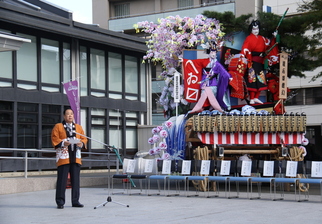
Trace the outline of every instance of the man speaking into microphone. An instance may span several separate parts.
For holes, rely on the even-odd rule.
[[[63,111],[64,120],[60,123],[57,123],[54,127],[51,134],[52,145],[56,150],[57,179],[56,192],[55,198],[58,209],[63,209],[65,202],[65,194],[68,176],[68,173],[70,173],[71,186],[72,188],[71,193],[71,197],[72,207],[76,207],[80,208],[85,206],[79,202],[80,192],[80,178],[81,156],[81,150],[86,148],[87,138],[83,136],[84,134],[83,128],[78,124],[74,123],[74,113],[72,109],[69,108]]]

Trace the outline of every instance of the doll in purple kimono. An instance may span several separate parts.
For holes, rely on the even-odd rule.
[[[209,55],[210,62],[207,66],[207,67],[203,69],[203,73],[202,80],[200,86],[201,90],[203,91],[206,87],[210,87],[212,90],[213,94],[217,100],[220,106],[223,110],[229,110],[231,106],[230,101],[229,80],[230,82],[231,76],[226,70],[217,60],[217,50],[215,49],[211,49]],[[203,108],[204,107],[206,107],[210,105],[209,99],[204,102]]]

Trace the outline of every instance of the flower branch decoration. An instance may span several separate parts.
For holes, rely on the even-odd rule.
[[[159,155],[161,159],[169,159],[171,154],[167,153],[167,147],[166,138],[170,137],[169,136],[169,128],[170,130],[173,124],[169,121],[166,121],[163,126],[158,126],[152,129],[152,138],[151,136],[148,140],[148,142],[152,147],[149,151],[149,155]]]
[[[174,85],[174,73],[178,72],[176,69],[172,68],[170,68],[168,74],[165,79],[165,85],[162,89],[161,95],[160,96],[157,102],[160,105],[164,108],[164,111],[174,110],[176,106],[176,104],[174,101],[174,91],[173,93]],[[187,106],[188,104],[188,102],[184,99],[183,94],[184,96],[184,87],[182,83],[180,86],[180,104],[183,106]]]
[[[183,49],[194,48],[209,41],[215,42],[217,45],[221,45],[224,34],[222,31],[222,25],[218,20],[206,17],[202,15],[198,15],[194,18],[186,17],[181,17],[178,15],[159,19],[157,23],[150,22],[146,21],[140,22],[134,25],[136,32],[143,32],[150,34],[151,38],[146,42],[148,50],[143,58],[145,60],[150,59],[153,63],[161,62],[163,68],[166,70],[173,67],[177,68],[181,61],[177,59],[183,54]]]

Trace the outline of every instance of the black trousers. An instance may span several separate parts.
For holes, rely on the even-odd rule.
[[[68,176],[68,173],[70,173],[71,187],[72,185],[71,195],[71,199],[72,205],[77,204],[79,203],[80,191],[80,164],[75,163],[71,163],[71,164],[62,165],[57,168],[57,176],[56,193],[56,197],[55,197],[57,205],[64,205],[65,203],[65,195]]]

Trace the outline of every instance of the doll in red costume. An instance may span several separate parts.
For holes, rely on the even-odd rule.
[[[264,67],[264,61],[266,56],[266,52],[272,45],[271,40],[259,35],[260,22],[256,20],[253,20],[249,27],[250,35],[246,37],[241,50],[241,54],[245,55],[248,61],[248,71],[245,75],[245,80],[247,85],[247,89],[249,93],[250,100],[250,104],[258,103],[262,104],[263,102],[259,100],[260,91],[267,90],[267,86]]]

